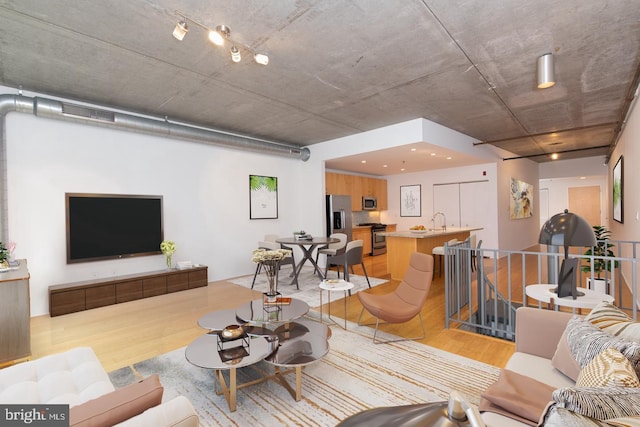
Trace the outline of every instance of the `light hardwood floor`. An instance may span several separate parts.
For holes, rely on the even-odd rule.
[[[31,319],[32,359],[80,346],[91,346],[108,372],[187,345],[204,332],[197,324],[198,318],[210,311],[237,307],[244,302],[260,297],[261,293],[224,281],[210,282],[207,287],[199,288],[56,317],[40,316]],[[427,335],[421,342],[441,349],[500,367],[504,365],[514,349],[514,343],[454,329],[444,329],[444,280],[436,275],[423,313]],[[369,275],[376,277],[387,277],[385,256],[365,258],[365,266]],[[388,332],[409,336],[414,336],[420,332],[418,319],[405,324],[384,326]],[[356,321],[362,307],[354,294],[347,298],[348,320]],[[392,282],[373,288],[370,292],[388,292],[396,286],[397,282]],[[356,275],[361,273],[356,266]]]

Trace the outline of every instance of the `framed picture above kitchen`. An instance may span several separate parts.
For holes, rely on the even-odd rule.
[[[400,217],[421,217],[421,184],[413,185],[400,186]]]
[[[249,175],[249,182],[250,206],[250,219],[274,219],[278,218],[278,181],[277,177],[273,177],[256,175]]]

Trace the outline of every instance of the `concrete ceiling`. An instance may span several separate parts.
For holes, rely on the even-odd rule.
[[[549,161],[549,153],[560,152],[563,159],[609,154],[637,86],[640,63],[640,4],[638,0],[387,0],[244,0],[205,2],[193,0],[80,1],[74,0],[0,0],[0,85],[74,99],[290,144],[304,146],[416,118],[425,118],[537,162]],[[270,63],[263,67],[250,60],[250,52],[241,46],[242,62],[232,63],[228,50],[210,44],[205,30],[189,21],[190,31],[181,43],[171,35],[178,18],[177,10],[211,28],[221,23],[230,27],[233,40],[269,55]],[[555,55],[556,86],[542,90],[536,88],[536,57],[549,52]],[[353,157],[353,169],[362,159]]]

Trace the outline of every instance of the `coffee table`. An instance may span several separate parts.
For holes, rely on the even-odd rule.
[[[197,323],[209,332],[193,341],[186,349],[185,356],[190,363],[206,369],[214,369],[216,378],[221,390],[216,389],[216,394],[224,396],[231,412],[237,410],[237,390],[252,385],[272,379],[279,381],[289,392],[297,402],[302,398],[302,368],[319,360],[329,352],[330,329],[326,325],[307,319],[299,319],[309,311],[309,305],[302,301],[292,298],[290,303],[276,306],[264,305],[262,299],[251,301],[235,309],[210,312],[200,318]],[[230,343],[238,346],[238,357],[222,357],[218,351],[218,333],[230,324],[242,324],[246,332],[246,353],[240,343]],[[253,365],[263,360],[274,367],[274,374],[265,375],[255,380],[238,385],[236,369]],[[290,373],[295,373],[295,387],[291,386],[284,376]],[[229,382],[225,380],[224,371],[229,371]]]

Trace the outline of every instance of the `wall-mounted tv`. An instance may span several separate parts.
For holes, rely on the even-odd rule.
[[[71,263],[160,254],[160,244],[163,240],[163,196],[135,195],[94,194],[65,193],[66,219],[67,263]]]

